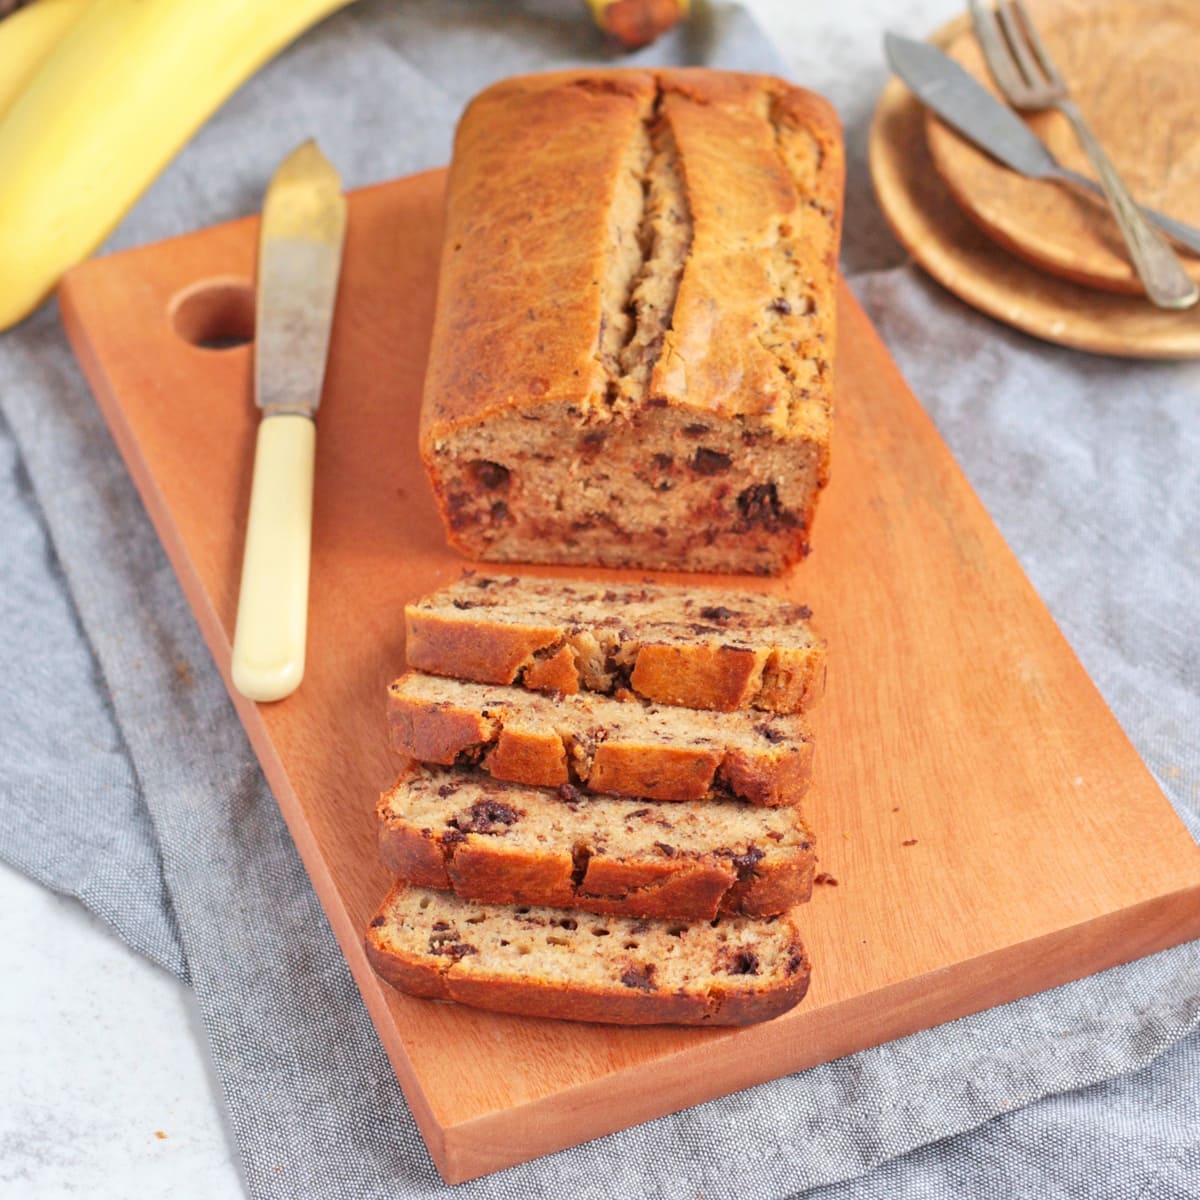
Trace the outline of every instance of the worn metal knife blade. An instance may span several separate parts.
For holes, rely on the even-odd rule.
[[[312,140],[295,149],[280,165],[270,182],[263,204],[259,246],[255,343],[255,397],[264,414],[292,412],[313,416],[319,407],[339,276],[346,221],[346,204],[339,175]]]
[[[262,413],[258,429],[231,667],[233,686],[254,701],[282,700],[299,686],[305,668],[315,442],[315,416],[321,399],[339,277],[346,220],[346,203],[336,171],[311,140],[289,155],[273,176],[264,201],[259,248],[255,342],[255,400]]]
[[[915,96],[941,119],[1011,170],[1034,179],[1054,179],[1075,184],[1101,196],[1103,192],[1094,181],[1060,164],[1055,157],[1014,111],[994,96],[956,62],[935,46],[888,32],[883,37],[888,64]],[[1180,243],[1200,253],[1200,230],[1148,207],[1140,206],[1147,218]]]

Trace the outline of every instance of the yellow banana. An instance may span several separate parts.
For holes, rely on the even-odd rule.
[[[45,298],[63,272],[93,252],[205,119],[255,70],[308,27],[351,0],[93,0],[56,45],[0,121],[0,330],[23,318]]]
[[[87,7],[88,0],[36,0],[36,2],[19,9],[0,22],[0,117],[4,113],[69,26]]]

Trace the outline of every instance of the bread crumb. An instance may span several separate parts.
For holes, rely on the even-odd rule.
[[[834,887],[839,886],[839,881],[831,874],[827,872],[821,872],[814,877],[814,885],[826,885]]]
[[[168,1136],[164,1131],[160,1130],[156,1130],[155,1135],[156,1139],[162,1140],[166,1140]]]
[[[912,838],[913,839],[904,840],[901,844],[905,847],[909,847],[918,844],[918,839]]]

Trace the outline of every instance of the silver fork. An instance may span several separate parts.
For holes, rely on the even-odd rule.
[[[1169,310],[1189,308],[1200,298],[1200,292],[1167,242],[1143,217],[1134,200],[1071,97],[1036,30],[1022,0],[997,0],[994,8],[983,0],[968,0],[976,34],[994,81],[1014,107],[1025,110],[1055,109],[1066,117],[1097,173],[1107,199],[1120,228],[1134,266],[1151,302]]]

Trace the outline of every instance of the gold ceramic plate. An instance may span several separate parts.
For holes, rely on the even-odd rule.
[[[1098,291],[1036,269],[986,236],[952,199],[935,168],[925,139],[925,110],[898,79],[892,79],[885,87],[874,114],[869,143],[870,168],[879,202],[892,228],[917,263],[946,288],[977,309],[1041,339],[1101,354],[1149,358],[1200,358],[1200,306],[1183,313],[1158,310],[1141,297]],[[964,16],[941,29],[929,40],[944,47],[965,31],[968,22]]]
[[[1043,0],[1030,4],[1037,28],[1080,107],[1136,198],[1187,223],[1200,226],[1200,0]],[[1099,288],[1141,295],[1142,290],[1128,258],[1120,232],[1103,199],[1055,182],[1028,180],[997,163],[931,114],[926,117],[926,136],[935,167],[955,199],[991,237],[1045,270]],[[1064,165],[1096,178],[1066,119],[1054,111],[1026,115],[1027,123]],[[998,95],[970,26],[951,37],[946,49],[974,78]],[[1200,281],[1200,256],[1177,246],[1189,272]]]

